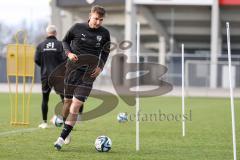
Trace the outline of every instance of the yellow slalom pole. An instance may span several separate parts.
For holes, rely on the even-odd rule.
[[[11,111],[10,124],[12,124],[13,120],[13,107],[14,109],[13,104],[12,102],[13,100],[11,88],[10,81],[10,76],[9,72],[10,68],[9,64],[7,62],[7,79],[9,90],[9,95],[10,103]],[[9,49],[9,45],[7,49],[8,51]],[[8,59],[10,58],[8,57],[7,57]],[[7,56],[9,56],[8,54]]]
[[[30,101],[32,90],[34,83],[34,72],[35,68],[34,61],[33,62],[35,47],[31,45],[28,45],[26,41],[27,39],[27,32],[23,31],[19,31],[15,34],[16,44],[9,44],[7,48],[8,48],[7,53],[8,51],[7,62],[7,78],[9,89],[9,93],[11,109],[11,125],[28,125],[29,123]],[[23,44],[19,44],[19,40],[18,40],[20,32],[22,32],[24,36],[24,40]],[[26,83],[28,83],[28,78],[32,78],[32,80],[29,79],[30,84],[31,83],[30,87],[30,91],[28,93],[28,87]],[[14,83],[15,88],[12,89],[11,84],[11,78],[14,78]],[[24,87],[23,88],[22,91],[23,91],[22,95],[19,95],[19,87]],[[20,82],[24,84],[20,86]]]
[[[23,56],[24,70],[23,83],[23,87],[22,102],[22,120],[24,124],[25,122],[25,82],[26,84],[25,80],[26,68],[26,58],[25,60],[26,56],[26,48],[24,44],[24,58]]]
[[[28,97],[27,108],[27,122],[29,122],[29,116],[30,112],[29,114],[30,110],[30,99],[32,92],[32,90],[34,82],[34,74],[32,77],[32,80],[29,93]]]
[[[13,120],[13,113],[14,115],[13,111],[13,107],[14,109],[12,101],[13,100],[11,88],[10,82],[9,78],[10,78],[8,74],[7,77],[7,78],[9,90],[9,95],[11,110],[11,119],[10,123],[12,124]],[[7,68],[9,67],[8,65]]]
[[[15,123],[13,124],[17,123],[18,119],[18,57],[19,49],[18,42],[17,40],[16,49],[16,77],[15,75],[16,79],[16,83],[15,90],[16,88],[15,99],[15,118],[13,123]]]
[[[22,102],[23,100],[22,105],[22,112],[23,118],[22,116],[23,120],[23,123],[26,124],[27,124],[25,117],[25,97],[26,91],[25,93],[26,84],[26,80],[25,82],[26,78],[26,33],[24,32],[25,33],[24,38],[24,45],[23,43],[24,47],[24,55],[23,59],[24,67],[23,84],[23,96],[22,94],[23,99]]]

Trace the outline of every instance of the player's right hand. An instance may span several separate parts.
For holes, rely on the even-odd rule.
[[[74,53],[68,53],[68,57],[71,61],[75,61],[74,62],[78,60],[77,54],[76,56]]]

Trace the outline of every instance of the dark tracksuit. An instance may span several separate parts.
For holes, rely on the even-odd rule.
[[[63,50],[62,44],[61,42],[57,40],[55,36],[49,36],[41,43],[37,46],[35,56],[35,63],[40,67],[41,71],[42,92],[42,117],[44,121],[47,121],[48,105],[49,95],[51,91],[51,87],[48,84],[48,80],[49,76],[51,73],[55,68],[66,60],[66,57]],[[61,98],[63,99],[63,97],[61,94]]]
[[[90,82],[87,82],[80,78],[82,75],[86,76],[87,68],[86,66],[77,68],[76,65],[81,65],[80,63],[82,56],[90,55],[89,58],[91,59],[97,57],[98,60],[96,65],[103,69],[104,65],[106,62],[109,55],[110,49],[110,45],[106,45],[110,43],[110,35],[108,30],[102,26],[96,29],[90,28],[88,23],[77,23],[72,26],[65,36],[62,42],[65,53],[67,54],[70,52],[76,54],[79,58],[78,62],[74,62],[68,61],[66,67],[67,68],[65,76],[65,97],[68,98],[72,98],[73,96],[84,102],[89,95],[91,91],[93,82],[95,78]],[[73,75],[73,70],[70,66],[75,66],[74,71]],[[70,89],[66,86],[76,86]]]

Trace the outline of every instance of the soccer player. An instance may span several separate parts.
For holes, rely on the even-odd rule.
[[[66,66],[66,70],[64,82],[64,99],[63,118],[67,121],[65,121],[63,129],[60,136],[54,144],[54,146],[57,150],[61,149],[65,139],[69,135],[77,120],[78,113],[80,108],[84,103],[89,95],[91,91],[93,83],[95,79],[101,72],[107,60],[110,50],[110,46],[105,47],[110,41],[110,35],[108,30],[101,25],[105,16],[105,9],[102,7],[97,5],[92,7],[89,16],[88,23],[77,23],[71,27],[65,36],[63,40],[63,47],[68,59]],[[89,63],[95,56],[99,60],[95,62],[96,65],[89,75],[89,70],[89,66],[83,66],[78,62],[83,61],[83,59],[89,56]],[[85,63],[88,62],[88,59],[86,59]],[[69,115],[67,111],[69,107]]]
[[[47,122],[48,107],[49,95],[51,91],[51,87],[48,84],[48,80],[49,76],[51,73],[55,68],[66,60],[66,57],[64,53],[62,44],[61,42],[57,40],[56,35],[57,35],[56,28],[54,25],[50,25],[46,28],[47,38],[37,46],[35,56],[35,63],[40,67],[41,71],[42,94],[42,103],[41,107],[42,111],[42,117],[43,121],[39,126],[39,128],[43,128],[44,129],[48,127]],[[63,95],[60,95],[60,96],[63,101]]]

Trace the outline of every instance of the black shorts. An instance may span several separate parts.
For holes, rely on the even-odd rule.
[[[64,97],[69,99],[73,98],[73,96],[83,102],[85,102],[89,95],[92,89],[93,83],[95,79],[95,78],[90,77],[92,70],[89,70],[89,67],[85,65],[79,66],[81,65],[76,66],[78,65],[74,62],[68,61],[66,65],[66,70],[64,78]]]

